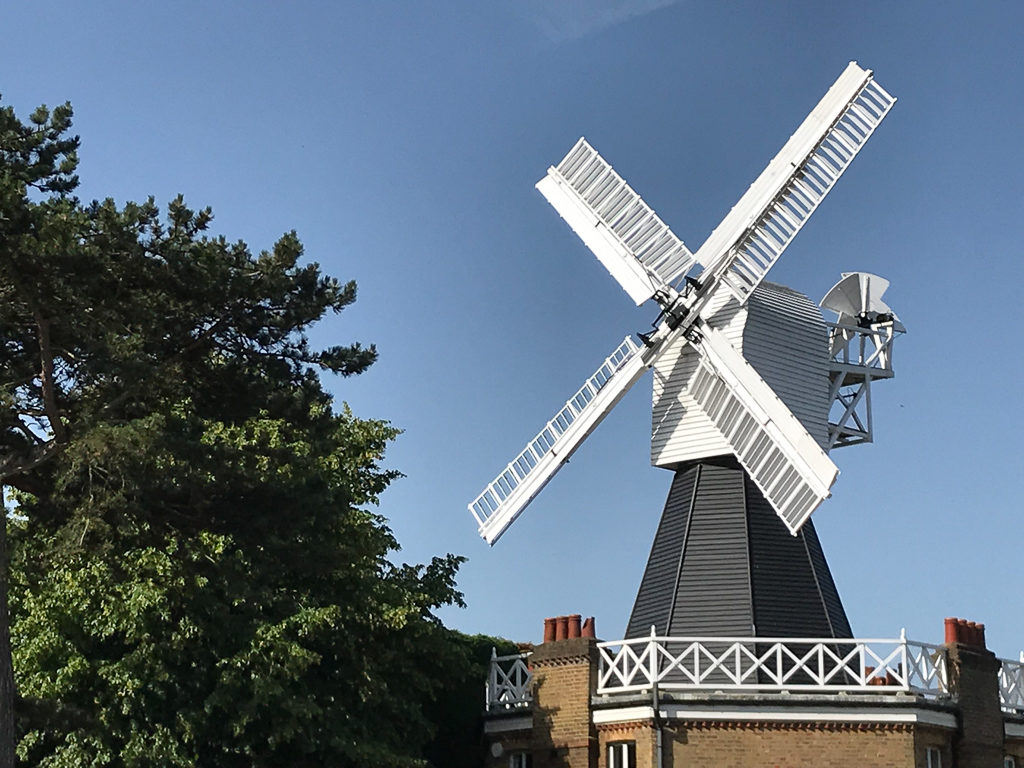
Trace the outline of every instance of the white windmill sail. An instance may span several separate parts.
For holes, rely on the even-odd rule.
[[[744,304],[895,102],[872,78],[871,73],[852,62],[695,255],[705,267],[698,280],[706,285],[702,307],[721,304],[726,290]],[[704,343],[696,346],[703,359],[687,385],[689,393],[719,431],[791,532],[796,532],[828,494],[839,470],[773,391],[722,335],[704,326]]]
[[[688,293],[675,305],[676,294],[667,291],[659,325],[641,347],[628,337],[538,435],[469,506],[486,541],[494,543],[636,381],[680,337],[703,339],[693,345],[702,359],[689,384],[695,400],[728,440],[739,460],[793,533],[828,494],[839,471],[803,426],[724,336],[704,324],[701,313],[733,294],[741,304],[745,302],[896,100],[874,83],[870,73],[852,62],[808,117],[695,256],[583,138],[536,186],[639,305],[686,274],[695,261],[704,265],[696,292]]]
[[[468,506],[477,521],[481,536],[492,545],[547,483],[568,460],[576,449],[597,426],[649,367],[644,358],[644,348],[627,336],[617,348],[520,453]]]
[[[536,184],[537,188],[592,251],[638,306],[661,289],[683,277],[695,263],[693,255],[641,198],[588,143],[581,137],[573,149]]]
[[[695,259],[706,267],[701,279],[720,278],[741,303],[749,296],[836,182],[894,104],[896,100],[873,80],[872,73],[851,62],[815,108],[696,253]]]

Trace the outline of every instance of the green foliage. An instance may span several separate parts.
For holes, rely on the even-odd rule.
[[[477,768],[484,764],[483,719],[483,701],[484,683],[488,676],[492,651],[496,651],[499,656],[518,652],[517,646],[508,640],[484,635],[467,635],[452,630],[447,641],[453,652],[450,656],[452,662],[443,678],[442,686],[435,694],[429,711],[436,728],[434,737],[423,752],[431,768]]]
[[[312,349],[305,331],[328,312],[339,312],[355,300],[355,286],[323,275],[316,264],[301,264],[302,247],[294,233],[285,234],[270,250],[254,255],[244,243],[204,235],[212,214],[173,200],[163,218],[153,200],[119,207],[109,200],[84,205],[72,197],[77,139],[66,139],[72,110],[66,105],[51,112],[41,109],[23,126],[9,109],[0,111],[0,293],[0,480],[16,490],[19,518],[12,524],[11,629],[19,694],[20,759],[38,766],[405,766],[415,764],[434,727],[427,713],[451,670],[466,664],[467,655],[432,613],[436,607],[461,600],[453,581],[460,559],[450,555],[420,566],[395,566],[388,556],[399,548],[383,518],[371,510],[397,473],[380,466],[385,448],[398,432],[385,422],[363,420],[333,406],[316,370],[356,375],[373,362],[377,351],[358,344]]]

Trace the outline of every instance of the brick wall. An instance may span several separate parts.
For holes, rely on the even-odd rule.
[[[516,752],[527,752],[532,754],[533,739],[531,730],[506,732],[491,735],[487,740],[488,749],[485,756],[484,764],[485,768],[507,768],[509,764],[509,755]],[[490,746],[495,744],[500,744],[502,748],[498,756],[494,756]]]
[[[913,728],[904,724],[844,724],[698,721],[675,723],[665,732],[665,741],[672,746],[666,750],[665,768],[809,768],[907,768],[915,765],[915,748]]]
[[[915,731],[915,762],[907,764],[919,768],[927,768],[927,749],[932,748],[940,751],[942,766],[950,768],[954,767],[953,752],[953,747],[956,734],[950,730],[923,726],[919,726]]]
[[[595,638],[575,638],[545,643],[535,649],[530,659],[533,670],[533,721],[534,727],[533,762],[534,768],[597,768],[597,733],[591,722],[590,699],[596,688],[598,654]]]
[[[607,757],[609,743],[625,741],[633,741],[636,745],[637,768],[657,768],[655,732],[653,721],[647,720],[599,726],[598,732],[599,742],[598,768],[608,768]]]
[[[1003,755],[1004,723],[1000,705],[998,681],[999,662],[993,654],[982,647],[966,645],[961,643],[951,643],[947,646],[950,671],[950,684],[959,704],[961,728],[954,746],[957,754],[956,768],[1003,768]]]

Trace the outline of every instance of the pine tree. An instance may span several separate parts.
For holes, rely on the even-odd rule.
[[[437,668],[452,651],[433,609],[460,599],[453,582],[460,559],[449,555],[422,566],[395,566],[388,560],[398,544],[373,506],[396,473],[379,465],[386,445],[398,432],[385,422],[362,420],[335,405],[320,383],[319,371],[354,376],[374,362],[376,350],[356,343],[324,349],[311,348],[306,333],[324,314],[341,311],[355,300],[356,286],[323,275],[316,264],[302,264],[302,246],[293,232],[257,255],[244,243],[205,235],[213,215],[175,199],[163,215],[153,200],[119,206],[110,200],[85,204],[74,198],[77,138],[68,138],[72,109],[67,104],[50,112],[42,107],[23,125],[9,108],[0,112],[0,336],[3,342],[3,406],[0,427],[0,479],[17,505],[0,534],[0,768],[13,764],[13,710],[17,701],[20,759],[40,766],[210,765],[408,765],[431,734],[424,706],[439,685]],[[12,657],[4,612],[10,588]]]

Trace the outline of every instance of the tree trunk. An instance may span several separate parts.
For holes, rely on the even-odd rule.
[[[15,751],[14,708],[15,692],[9,628],[8,595],[9,561],[7,542],[7,511],[5,503],[0,514],[0,768],[15,768]],[[0,484],[0,494],[4,487]]]

